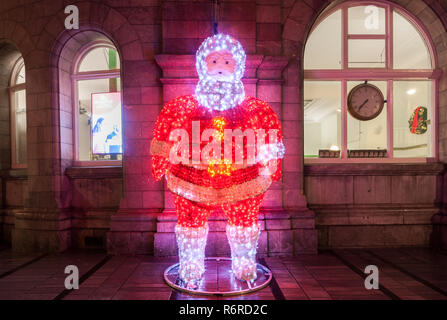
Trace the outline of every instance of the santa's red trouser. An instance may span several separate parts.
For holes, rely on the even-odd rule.
[[[213,206],[191,201],[175,194],[174,203],[175,203],[178,220],[178,224],[184,227],[200,227],[204,226],[212,212],[217,209],[222,208],[227,218],[230,225],[249,227],[258,222],[259,209],[265,193],[260,194],[260,195],[237,202]]]

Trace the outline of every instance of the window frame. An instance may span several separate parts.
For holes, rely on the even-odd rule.
[[[25,90],[25,96],[26,94],[26,68],[25,71],[25,82],[23,83],[17,84],[17,77],[22,69],[25,68],[24,58],[21,55],[15,62],[11,73],[9,89],[10,115],[10,129],[11,163],[11,169],[27,169],[27,163],[17,163],[16,158],[16,111],[15,104],[16,106],[15,96],[15,92]],[[26,102],[25,104],[25,114],[26,112]]]
[[[72,99],[73,125],[73,165],[79,167],[108,166],[122,166],[123,160],[79,160],[79,138],[78,131],[79,133],[78,94],[78,81],[87,80],[107,79],[116,78],[120,78],[121,98],[122,100],[122,83],[121,68],[112,70],[101,70],[78,72],[79,68],[84,58],[93,50],[99,48],[107,48],[116,50],[120,58],[120,64],[121,62],[121,56],[117,48],[109,42],[103,41],[96,41],[87,44],[80,49],[74,60],[75,62],[73,65],[71,72]],[[122,101],[121,102],[121,106],[123,106]],[[124,149],[123,151],[123,157],[124,155]]]
[[[341,81],[341,158],[304,158],[305,163],[354,163],[358,162],[399,163],[430,162],[437,161],[439,156],[437,140],[439,128],[438,123],[438,94],[439,82],[442,72],[438,67],[438,63],[434,48],[434,44],[425,26],[409,12],[400,6],[384,1],[361,1],[349,0],[328,10],[321,15],[310,31],[308,38],[321,22],[337,10],[341,10],[342,37],[341,54],[342,60],[340,69],[313,69],[303,70],[303,81]],[[348,120],[347,99],[347,81],[365,81],[365,78],[369,81],[387,81],[387,91],[384,95],[386,100],[387,124],[387,158],[348,158],[347,124]],[[431,81],[432,98],[432,123],[433,127],[431,139],[432,147],[432,153],[430,157],[393,158],[394,131],[393,112],[393,81],[420,80]],[[431,69],[393,69],[393,12],[397,13],[410,22],[420,34],[427,47],[432,65]],[[348,68],[348,39],[385,39],[386,61],[385,67],[371,68]],[[367,6],[372,5],[385,9],[385,34],[381,35],[356,34],[348,35],[348,8],[358,6]]]

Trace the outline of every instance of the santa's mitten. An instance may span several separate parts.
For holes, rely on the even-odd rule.
[[[152,158],[152,174],[154,178],[158,181],[167,173],[170,167],[170,163],[168,159],[164,157],[160,156],[153,155]]]
[[[283,143],[279,142],[280,143],[265,144],[261,146],[257,155],[257,160],[259,165],[259,173],[264,176],[268,176],[274,181],[278,181],[281,177],[281,161],[284,156],[285,150]]]
[[[273,181],[277,181],[282,178],[281,177],[281,159],[275,159],[268,161],[266,165],[261,165],[259,172],[263,175],[269,175],[272,180]]]

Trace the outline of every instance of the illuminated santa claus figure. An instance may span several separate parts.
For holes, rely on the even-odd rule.
[[[238,280],[251,281],[257,278],[256,256],[257,244],[260,233],[258,221],[259,208],[265,193],[273,181],[280,179],[281,173],[281,162],[284,152],[280,122],[271,107],[265,102],[255,98],[245,96],[244,87],[241,80],[244,73],[246,56],[240,43],[229,35],[218,34],[206,39],[201,45],[196,54],[196,66],[199,77],[199,82],[193,95],[178,97],[164,106],[156,122],[151,150],[154,177],[158,180],[165,176],[168,189],[173,193],[178,220],[175,231],[179,252],[179,276],[188,285],[194,286],[204,274],[205,249],[208,232],[208,219],[211,213],[219,209],[223,210],[228,220],[226,231],[231,250],[233,273]]]

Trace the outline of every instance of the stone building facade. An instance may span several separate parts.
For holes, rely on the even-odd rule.
[[[176,254],[174,235],[175,215],[171,197],[162,182],[155,182],[151,175],[149,148],[155,120],[163,104],[176,96],[192,93],[197,80],[193,55],[201,42],[213,32],[213,1],[121,0],[88,1],[64,0],[2,0],[0,6],[0,237],[16,251],[62,251],[71,248],[101,247],[112,253],[143,253],[163,256]],[[303,67],[304,45],[314,23],[322,11],[343,2],[326,0],[221,0],[219,7],[219,31],[235,36],[242,43],[248,56],[246,72],[243,81],[248,94],[267,101],[280,116],[287,150],[283,164],[283,179],[271,187],[264,201],[260,219],[263,230],[258,253],[273,255],[316,253],[318,248],[409,246],[447,247],[447,99],[447,3],[442,0],[394,0],[389,2],[406,10],[424,27],[432,41],[437,61],[435,73],[439,78],[436,99],[437,152],[434,158],[422,163],[388,162],[308,164],[303,158]],[[121,72],[124,158],[120,166],[79,166],[74,163],[73,88],[70,81],[74,60],[78,52],[91,42],[108,43],[116,47],[121,59]],[[11,168],[10,118],[8,85],[14,62],[20,54],[24,59],[26,72],[27,168]],[[219,212],[211,218],[208,254],[228,254],[229,248],[225,239],[225,218]],[[71,3],[79,7],[79,29],[65,30],[65,7]]]

